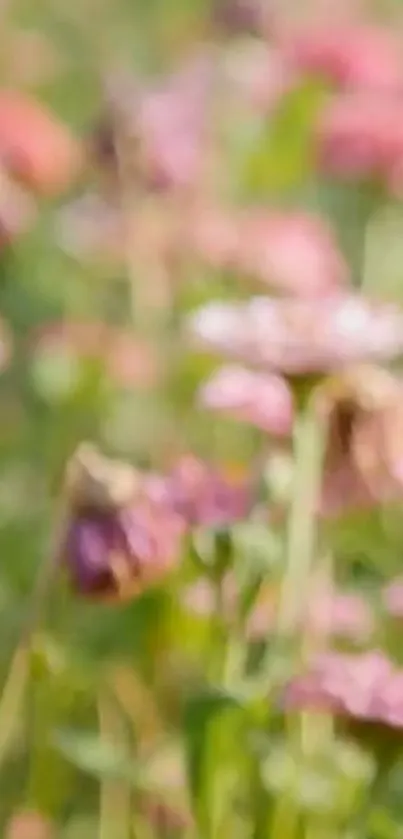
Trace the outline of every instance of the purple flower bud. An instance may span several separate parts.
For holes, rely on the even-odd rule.
[[[73,515],[62,550],[63,562],[75,590],[87,597],[124,599],[138,594],[165,575],[179,561],[183,523],[172,511],[145,501],[140,501],[132,506],[113,512],[91,512]]]

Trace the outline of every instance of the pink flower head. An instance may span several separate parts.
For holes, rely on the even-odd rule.
[[[308,28],[292,33],[285,37],[283,46],[285,55],[298,71],[320,77],[339,87],[362,89],[383,92],[402,88],[403,78],[402,56],[399,44],[392,33],[378,26],[354,25],[331,25],[327,24]]]
[[[251,503],[251,488],[245,481],[228,477],[226,474],[192,456],[183,457],[164,484],[166,495],[173,510],[177,513],[191,526],[205,525],[210,526],[218,526],[225,525],[248,516]]]
[[[374,360],[383,361],[399,356],[403,349],[403,314],[395,305],[371,303],[357,295],[340,295],[309,300],[274,299],[266,297],[255,297],[244,303],[211,302],[195,312],[190,318],[188,324],[190,335],[198,346],[236,360],[293,375],[330,371],[355,363]]]
[[[375,178],[386,184],[392,191],[398,192],[402,186],[403,152],[403,118],[399,100],[392,97],[371,97],[357,93],[352,93],[338,96],[325,108],[318,126],[317,137],[317,153],[319,165],[323,171],[332,176],[350,180]]]
[[[308,708],[327,711],[338,715],[352,717],[362,721],[380,722],[393,727],[403,728],[403,671],[399,669],[382,653],[377,650],[359,655],[348,655],[334,652],[319,655],[307,674],[296,679],[290,684],[286,693],[286,707],[301,709]]]
[[[313,634],[320,639],[333,638],[346,639],[355,643],[367,642],[372,633],[374,625],[372,612],[366,600],[357,594],[340,590],[328,584],[322,584],[312,589],[305,614],[301,616],[301,630]],[[249,638],[258,639],[270,635],[275,629],[279,598],[278,592],[268,586],[263,591],[249,618],[247,630]]]
[[[289,435],[292,429],[293,413],[293,402],[291,392],[285,380],[275,375],[268,375],[250,371],[245,368],[233,365],[224,367],[217,371],[201,388],[198,395],[199,402],[205,408],[221,412],[237,420],[254,425],[268,433],[277,436]]]
[[[82,163],[82,154],[78,144],[68,129],[43,105],[30,96],[13,91],[3,90],[0,94],[0,160],[7,172],[34,190],[46,194],[54,194],[66,187],[76,175]]]
[[[320,217],[299,212],[281,212],[253,209],[237,214],[211,209],[197,213],[191,223],[190,242],[193,249],[208,263],[215,267],[227,268],[256,279],[280,292],[309,297],[333,292],[347,283],[348,269],[329,227]]]
[[[251,212],[240,219],[236,262],[238,269],[283,292],[290,292],[299,296],[313,296],[333,291],[346,283],[348,276],[347,266],[337,246],[331,231],[324,220],[319,217],[298,212],[282,213],[260,211]]]
[[[165,84],[145,92],[140,98],[138,105],[138,112],[132,116],[138,127],[145,173],[149,175],[150,183],[163,187],[167,186],[186,187],[194,185],[202,175],[204,161],[206,130],[206,104],[210,78],[210,67],[208,62],[203,58],[192,62]]]

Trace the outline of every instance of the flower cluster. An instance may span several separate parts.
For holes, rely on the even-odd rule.
[[[286,692],[286,705],[290,708],[313,708],[319,711],[328,711],[337,715],[350,716],[362,721],[379,722],[398,728],[403,728],[403,672],[382,653],[377,650],[359,655],[350,655],[332,652],[321,655],[307,674],[293,681]]]

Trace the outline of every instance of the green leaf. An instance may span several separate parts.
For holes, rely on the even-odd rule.
[[[189,785],[194,815],[201,835],[207,839],[220,836],[226,818],[233,808],[233,797],[242,764],[242,760],[239,752],[240,738],[241,706],[237,698],[220,689],[212,689],[190,699],[185,710],[184,723],[185,746]]]
[[[131,780],[136,784],[138,777],[136,768],[124,752],[112,743],[102,740],[95,734],[89,734],[72,730],[65,729],[54,732],[53,743],[56,749],[81,770],[98,778],[103,778]]]
[[[280,193],[301,186],[312,173],[314,166],[313,130],[316,116],[323,101],[325,93],[323,87],[314,82],[305,82],[283,97],[276,113],[270,117],[270,122],[262,124],[260,139],[250,152],[245,162],[241,181],[247,194],[256,197],[262,197],[271,193]]]

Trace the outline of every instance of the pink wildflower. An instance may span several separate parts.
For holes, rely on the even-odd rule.
[[[324,78],[338,87],[362,89],[383,92],[402,88],[403,78],[402,54],[400,46],[393,33],[379,26],[359,25],[355,24],[327,25],[314,26],[286,35],[283,46],[285,55],[297,71]]]
[[[376,650],[359,655],[349,655],[338,653],[325,653],[318,657],[307,674],[293,680],[286,693],[286,706],[291,708],[320,710],[365,721],[382,723],[394,727],[403,728],[403,671],[398,668],[382,653]]]
[[[191,315],[188,324],[189,333],[197,346],[233,359],[291,375],[297,375],[336,370],[351,364],[374,360],[383,361],[399,356],[403,350],[403,312],[391,304],[376,304],[352,294],[308,300],[273,299],[266,297],[255,297],[246,302],[229,303],[220,301],[209,303]]]
[[[293,413],[292,393],[285,380],[275,375],[262,374],[249,371],[245,368],[233,365],[224,367],[217,371],[201,388],[198,395],[198,400],[202,407],[220,412],[242,422],[246,422],[256,426],[267,433],[277,436],[289,435],[292,429]]]

